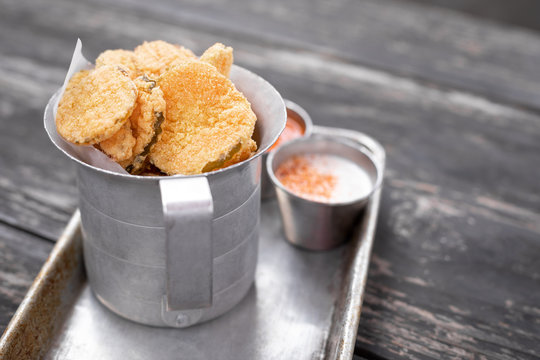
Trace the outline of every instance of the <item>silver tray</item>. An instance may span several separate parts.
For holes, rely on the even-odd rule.
[[[255,284],[241,303],[228,313],[212,321],[185,329],[168,329],[143,326],[118,317],[99,303],[92,294],[85,277],[82,256],[79,211],[75,212],[0,340],[0,359],[18,359],[209,359],[352,359],[380,200],[381,187],[370,200],[353,238],[347,244],[328,252],[313,252],[297,249],[284,241],[276,200],[264,202],[261,208],[261,229],[258,265]],[[346,137],[357,141],[368,149],[384,169],[385,153],[381,145],[369,136],[355,131],[322,127],[315,127],[313,132]]]

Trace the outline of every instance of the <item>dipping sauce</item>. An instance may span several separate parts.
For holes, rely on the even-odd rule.
[[[308,155],[297,155],[291,157],[280,164],[275,173],[278,180],[290,191],[296,195],[309,200],[331,203],[345,202],[350,201],[366,196],[372,190],[373,184],[368,174],[352,161],[336,155],[316,154],[310,154]]]
[[[274,144],[270,147],[269,152],[282,144],[293,139],[300,137],[304,134],[305,128],[295,119],[291,117],[287,117],[286,126],[282,133]]]

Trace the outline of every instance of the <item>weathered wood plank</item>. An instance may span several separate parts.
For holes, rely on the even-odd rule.
[[[401,1],[345,1],[329,3],[323,0],[292,2],[285,0],[273,1],[271,6],[264,6],[259,2],[237,0],[223,2],[219,5],[207,2],[166,0],[155,2],[142,2],[134,0],[123,0],[112,3],[107,0],[97,0],[102,6],[171,24],[181,24],[190,28],[224,34],[234,38],[247,37],[263,42],[315,51],[331,57],[338,56],[344,60],[365,65],[478,93],[501,101],[539,108],[540,76],[537,68],[540,61],[540,38],[536,33],[517,28],[485,22],[452,11]]]
[[[522,213],[523,224],[512,223],[516,209],[506,204],[455,192],[448,192],[432,184],[390,178],[387,184],[371,266],[358,337],[361,346],[380,356],[392,358],[404,356],[415,359],[442,358],[528,359],[540,357],[540,307],[540,269],[539,214]]]
[[[46,137],[41,124],[41,110],[25,109],[23,103],[10,102],[14,107],[14,112],[2,120],[2,131],[0,131],[0,150],[4,156],[0,157],[0,221],[19,227],[50,239],[56,239],[69,217],[69,213],[73,211],[76,203],[76,194],[74,184],[74,176],[69,163],[62,158],[59,152],[55,150]]]
[[[438,0],[411,0],[415,2],[432,6],[433,5],[458,11],[463,13],[470,14],[478,18],[485,19],[498,23],[503,23],[524,28],[532,29],[536,31],[540,31],[540,24],[537,20],[537,16],[540,12],[540,4],[535,0],[515,0],[511,2],[501,1],[492,2],[487,7],[485,2],[481,0],[460,0],[456,1]]]
[[[43,239],[15,229],[11,227],[0,224],[0,333],[2,333],[19,305],[29,287],[38,273],[41,267],[53,245],[52,243]]]
[[[366,360],[368,359],[364,357],[359,355],[354,355],[353,358],[353,360]]]
[[[126,0],[111,2],[107,0],[89,1],[89,7],[107,8],[111,11],[140,17],[138,33],[145,32],[146,24],[157,20],[165,25],[176,24],[195,30],[237,38],[250,38],[262,44],[278,44],[284,47],[311,50],[332,57],[338,56],[344,60],[363,64],[436,83],[445,84],[498,99],[536,108],[540,106],[537,98],[540,88],[540,78],[537,67],[540,57],[540,39],[536,33],[517,28],[502,26],[472,18],[454,12],[401,1],[342,1],[329,4],[321,0],[300,2],[274,1],[271,6],[261,6],[259,2],[229,1],[219,6],[205,2],[164,0],[149,2]],[[57,19],[70,20],[64,16],[64,11],[49,0],[52,9],[43,9],[30,2],[24,3],[4,0],[7,9],[15,7],[22,18],[28,11],[50,13],[51,17],[42,19],[51,23],[58,23]],[[69,31],[56,31],[58,37],[63,37],[78,29],[71,27]],[[86,12],[81,6],[80,13],[83,17]],[[113,33],[106,36],[118,39]]]
[[[75,209],[76,195],[74,184],[74,175],[69,164],[60,155],[46,139],[41,123],[41,111],[25,109],[21,103],[9,102],[16,110],[2,121],[2,131],[0,131],[0,150],[4,156],[0,157],[0,221],[19,227],[50,239],[54,239],[58,236],[69,217],[69,213]]]
[[[68,57],[56,59],[64,66],[50,65],[49,61],[56,53],[54,44],[61,44],[51,35],[45,38],[46,44],[35,45],[36,36],[26,32],[19,33],[17,27],[2,26],[0,58],[0,71],[4,76],[0,77],[0,151],[3,155],[0,159],[0,221],[21,228],[52,240],[56,239],[67,222],[76,205],[75,177],[69,161],[62,156],[49,141],[43,129],[43,111],[48,98],[61,83],[69,61]],[[34,49],[34,57],[26,51]],[[53,52],[45,51],[51,45]],[[0,17],[6,15],[2,10]]]

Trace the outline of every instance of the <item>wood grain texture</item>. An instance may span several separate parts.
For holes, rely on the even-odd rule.
[[[424,183],[405,182],[396,179],[388,181],[394,186],[387,187],[386,196],[397,200],[382,202],[392,207],[383,206],[377,241],[375,246],[358,337],[363,347],[382,357],[404,357],[416,359],[443,358],[529,359],[540,357],[539,284],[540,278],[538,230],[530,226],[508,225],[504,219],[515,216],[514,211],[502,210],[503,204],[496,206],[482,198],[464,196],[431,189]]]
[[[59,233],[76,205],[74,176],[70,163],[49,142],[42,128],[42,110],[49,96],[62,82],[77,35],[83,39],[85,53],[91,60],[106,48],[133,47],[143,40],[162,39],[181,43],[199,53],[216,40],[234,46],[236,62],[266,77],[286,97],[305,107],[317,124],[356,129],[372,135],[385,145],[388,155],[388,171],[357,343],[359,355],[366,358],[461,358],[524,359],[540,357],[540,181],[540,149],[539,82],[540,37],[531,33],[479,23],[453,13],[390,1],[326,2],[277,2],[270,9],[259,2],[229,2],[227,7],[189,2],[174,6],[166,0],[154,1],[149,5],[123,0],[114,3],[104,0],[74,3],[66,0],[47,0],[43,5],[28,1],[0,0],[0,153],[0,221],[53,240]],[[38,270],[41,260],[23,247],[44,246],[38,239],[0,224],[14,234],[8,238],[12,251]],[[10,264],[5,273],[26,280],[30,275]],[[0,300],[1,306],[13,307],[14,300]],[[8,282],[0,291],[9,292],[15,286]]]
[[[367,360],[366,358],[358,355],[354,355],[353,360]]]
[[[108,0],[85,0],[90,3],[112,8],[123,12],[139,14],[143,19],[155,19],[206,31],[219,32],[235,38],[250,38],[262,43],[278,44],[293,49],[311,50],[330,58],[338,57],[347,62],[357,63],[429,82],[448,85],[502,101],[539,108],[540,75],[537,70],[540,59],[540,40],[535,33],[521,29],[484,22],[450,11],[396,0],[372,1],[339,0],[329,3],[323,0],[290,2],[286,0],[273,1],[271,6],[265,6],[264,2],[238,0],[223,2],[212,2],[163,0],[158,3],[133,0],[122,0],[112,3]]]
[[[10,320],[39,271],[49,252],[52,248],[52,243],[0,223],[0,333],[2,333]]]

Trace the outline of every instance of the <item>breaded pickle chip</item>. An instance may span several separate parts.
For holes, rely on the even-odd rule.
[[[174,67],[160,77],[158,83],[163,91],[167,107],[167,116],[162,125],[162,132],[150,152],[150,161],[162,171],[168,174],[197,174],[222,167],[225,163],[233,159],[235,154],[243,150],[245,144],[249,144],[250,154],[254,143],[250,142],[254,129],[256,118],[247,99],[236,89],[231,81],[217,71],[215,67],[200,61],[190,61]]]
[[[137,89],[133,82],[121,68],[114,66],[103,66],[91,71],[82,71],[76,74],[71,78],[59,103],[56,119],[57,132],[65,139],[76,144],[95,144],[109,138],[118,131],[126,122],[134,109],[137,96]]]
[[[163,121],[166,108],[165,101],[163,97],[163,93],[159,87],[156,87],[156,82],[143,76],[134,80],[138,93],[135,107],[129,119],[123,127],[110,138],[99,143],[101,150],[131,173],[138,173],[144,167],[146,158],[150,148],[155,142],[160,131],[161,122]]]
[[[219,72],[225,76],[229,78],[230,69],[232,65],[233,61],[233,51],[232,47],[227,47],[221,43],[216,43],[205,51],[200,58],[201,61],[208,63],[216,67]]]
[[[132,51],[120,49],[114,50],[107,50],[101,53],[96,60],[96,67],[100,67],[108,65],[119,65],[124,69],[128,71],[130,78],[135,79],[138,75],[138,71],[136,65],[134,52]]]
[[[109,138],[99,143],[101,150],[114,160],[120,162],[131,158],[133,154],[133,148],[135,145],[136,141],[133,135],[132,136],[131,122],[127,121],[120,129],[119,131]]]
[[[224,168],[237,163],[245,160],[252,156],[256,152],[257,148],[256,142],[252,139],[248,139],[248,140],[243,142],[241,149],[237,153],[232,156],[230,160],[224,162],[223,166],[219,168]]]
[[[163,92],[160,88],[156,86],[156,82],[145,77],[140,77],[135,80],[138,92],[137,104],[130,118],[131,126],[136,143],[133,148],[133,155],[128,164],[122,164],[130,173],[136,173],[142,169],[151,147],[154,145],[161,130],[161,125],[165,117],[166,105]]]
[[[168,69],[173,66],[189,59],[196,59],[196,57],[191,50],[178,45],[171,44],[164,41],[158,40],[159,41],[145,42],[134,49],[137,69],[155,80]]]
[[[225,168],[229,166],[245,160],[255,153],[257,149],[257,145],[254,140],[250,139],[246,140],[242,139],[236,146],[233,150],[229,152],[226,158],[222,158],[217,161],[207,163],[203,169],[202,173],[220,169]]]
[[[134,80],[139,92],[136,106],[131,117],[132,126],[136,140],[136,144],[134,148],[134,155],[138,155],[144,152],[145,148],[149,144],[156,135],[156,124],[160,118],[164,118],[166,109],[166,105],[163,92],[160,88],[156,86],[156,82],[144,77],[141,77]]]

